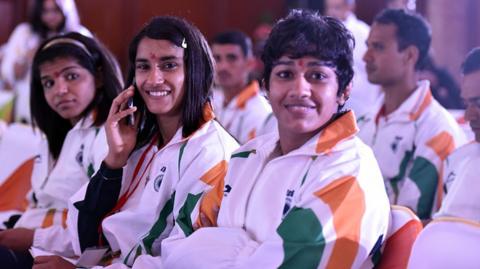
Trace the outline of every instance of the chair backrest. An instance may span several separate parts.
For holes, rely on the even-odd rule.
[[[413,247],[408,266],[408,268],[416,269],[429,268],[480,268],[480,222],[477,222],[465,219],[453,217],[440,217],[433,220],[420,234]]]
[[[386,269],[387,268],[391,269],[396,268],[403,269],[407,267],[411,249],[416,239],[423,227],[422,223],[416,215],[409,209],[403,206],[391,205],[391,221],[385,245],[380,262],[376,268]]]
[[[41,135],[39,131],[34,132],[32,127],[22,124],[13,123],[7,127],[0,140],[0,221],[2,222],[8,219],[11,214],[24,211],[27,205],[26,197],[31,188],[31,179],[34,163],[34,159],[40,152]]]
[[[34,131],[31,126],[15,123],[9,125],[3,134],[0,140],[0,185],[1,185],[23,164],[28,160],[38,155],[40,151],[41,135],[40,131]]]

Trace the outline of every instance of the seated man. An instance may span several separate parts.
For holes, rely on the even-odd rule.
[[[479,193],[480,187],[480,182],[477,175],[476,177],[478,161],[480,158],[480,89],[477,85],[480,85],[480,48],[476,48],[469,53],[462,67],[463,78],[461,95],[466,105],[465,118],[469,123],[475,135],[475,140],[454,151],[447,160],[446,164],[445,185],[447,194],[440,210],[435,216],[451,216],[464,218],[480,222],[480,197]],[[469,169],[474,173],[468,172]]]
[[[204,227],[197,230],[187,239],[177,239],[173,236],[162,242],[162,258],[165,268],[334,268],[371,268],[376,261],[387,231],[390,209],[379,168],[371,150],[356,137],[357,129],[353,112],[341,111],[350,92],[350,82],[353,76],[352,59],[353,38],[350,33],[337,19],[320,16],[312,12],[295,10],[275,25],[267,41],[262,58],[265,64],[264,78],[269,99],[278,122],[278,132],[256,138],[243,146],[232,155],[224,184],[218,185],[212,192],[222,200],[217,220],[215,216],[215,204],[200,203],[204,216],[198,226],[215,225],[219,227]]]
[[[478,86],[480,82],[480,48],[475,48],[467,57],[462,67],[463,76],[461,93],[466,105],[465,117],[469,122],[475,134],[475,141],[456,150],[447,160],[447,166],[446,182],[453,181],[443,202],[440,211],[435,215],[433,220],[420,235],[414,245],[409,264],[410,268],[475,268],[479,266],[480,260],[478,253],[480,246],[480,182],[478,178],[478,165],[480,161],[480,90]]]
[[[214,91],[214,110],[218,120],[227,130],[233,136],[242,144],[255,137],[258,133],[267,117],[271,112],[271,108],[267,101],[261,92],[257,80],[249,81],[249,75],[254,65],[251,40],[248,36],[238,31],[222,32],[213,38],[212,45],[212,51],[216,64],[216,83],[220,88]]]
[[[360,130],[359,137],[367,144],[371,146],[379,163],[391,203],[411,208],[423,220],[430,219],[432,210],[437,210],[441,201],[442,187],[441,176],[443,172],[442,163],[451,151],[464,143],[464,135],[455,121],[450,115],[432,96],[428,81],[417,81],[416,70],[421,67],[427,55],[431,39],[428,24],[418,15],[402,10],[387,9],[376,16],[367,41],[368,49],[364,56],[369,82],[380,85],[384,95],[375,108],[365,115],[359,117],[358,122]]]

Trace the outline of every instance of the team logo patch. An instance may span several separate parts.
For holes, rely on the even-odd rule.
[[[84,146],[83,143],[80,147],[79,151],[76,155],[76,160],[79,165],[83,166],[83,156]]]
[[[155,178],[154,183],[154,189],[157,193],[159,191],[161,184],[166,173],[166,167],[164,166],[160,169],[161,173]]]
[[[283,210],[283,216],[285,216],[289,211],[291,207],[291,205],[293,198],[295,190],[287,190],[285,201],[285,204]]]
[[[391,144],[391,148],[394,153],[396,153],[398,149],[398,145],[403,138],[404,137],[396,136],[395,136],[394,140]]]
[[[447,186],[450,186],[451,185],[454,180],[455,182],[456,175],[457,174],[453,171],[449,173],[444,183],[444,192],[447,193],[448,193],[448,191]]]
[[[224,191],[224,197],[228,197],[227,196],[230,192],[232,189],[232,187],[231,186],[227,184],[226,186],[225,184]]]

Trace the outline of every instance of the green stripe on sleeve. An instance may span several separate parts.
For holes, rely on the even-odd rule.
[[[152,255],[152,246],[155,240],[160,237],[160,236],[164,231],[167,226],[167,218],[172,214],[174,203],[175,195],[175,191],[169,200],[165,204],[161,211],[160,210],[159,216],[157,220],[152,227],[145,238],[142,239],[145,249],[148,254]]]
[[[255,155],[256,151],[254,148],[253,150],[240,152],[236,153],[231,156],[231,158],[248,158],[250,154],[254,153]]]
[[[389,180],[390,183],[394,192],[395,197],[394,198],[395,203],[396,205],[398,199],[399,191],[398,183],[403,180],[405,179],[405,177],[407,166],[413,157],[415,151],[415,147],[410,151],[406,151],[404,156],[400,164],[399,171],[397,175]]]
[[[323,234],[322,227],[315,214],[311,209],[306,209],[294,207],[287,215],[277,229],[277,232],[283,241],[284,259],[280,267],[284,269],[290,268],[294,269],[299,268],[317,268],[321,260],[325,246],[325,239]]]
[[[181,146],[179,152],[178,167],[178,172],[180,176],[180,166],[184,151],[185,148],[188,142],[188,140],[184,142]]]
[[[410,179],[416,184],[421,193],[417,206],[416,213],[420,219],[429,219],[431,216],[431,212],[433,205],[435,194],[437,189],[438,179],[438,173],[436,167],[428,160],[422,157],[417,157],[413,163],[413,167],[409,174]]]
[[[184,204],[180,210],[176,221],[177,223],[184,233],[187,238],[192,232],[193,234],[193,226],[191,218],[191,214],[193,211],[196,205],[203,193],[202,191],[200,194],[194,195],[189,193]]]

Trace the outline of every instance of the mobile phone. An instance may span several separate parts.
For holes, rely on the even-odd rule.
[[[127,124],[131,126],[134,126],[135,122],[135,117],[134,113],[127,115]],[[134,105],[134,98],[133,96],[129,98],[127,102],[127,109],[132,108]],[[135,76],[133,79],[133,84],[136,94],[137,88],[135,80]]]
[[[134,126],[135,122],[135,118],[134,113],[127,115],[127,124],[131,126]],[[130,97],[127,102],[127,108],[132,108],[134,106],[133,97]]]

